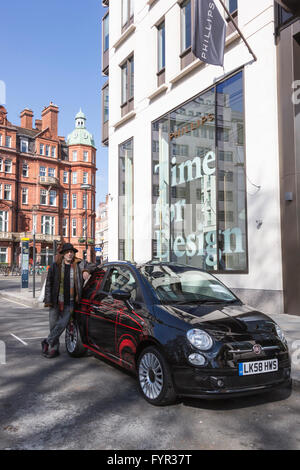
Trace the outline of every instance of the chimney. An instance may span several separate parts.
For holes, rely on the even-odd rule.
[[[24,128],[28,129],[32,129],[32,126],[33,114],[32,110],[25,108],[21,113],[20,115],[21,119],[21,127]]]
[[[35,126],[37,130],[42,131],[42,120],[40,120],[36,119],[35,122]]]
[[[42,113],[42,129],[44,130],[47,128],[49,128],[52,137],[57,137],[58,133],[58,114],[59,110],[57,106],[50,102],[50,105],[43,110]]]

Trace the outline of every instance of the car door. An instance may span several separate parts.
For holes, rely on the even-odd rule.
[[[116,324],[118,320],[119,313],[122,308],[122,302],[113,298],[111,293],[115,290],[121,289],[123,284],[127,282],[126,274],[123,273],[124,269],[120,266],[112,266],[101,288],[97,293],[91,303],[88,321],[88,335],[90,344],[105,356],[113,360],[118,360],[116,352]]]
[[[146,324],[144,315],[145,311],[145,306],[140,285],[135,273],[129,267],[122,270],[122,275],[119,279],[118,286],[120,290],[130,292],[130,298],[127,302],[120,301],[118,312],[116,327],[116,353],[122,366],[131,369],[135,367],[135,355],[137,347],[143,336],[146,332]]]

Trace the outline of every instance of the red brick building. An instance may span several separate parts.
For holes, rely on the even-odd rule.
[[[30,258],[33,254],[32,231],[35,220],[36,259],[42,266],[52,261],[54,252],[62,243],[71,242],[79,251],[78,255],[82,258],[87,247],[87,260],[94,260],[95,215],[96,149],[92,135],[86,130],[84,114],[80,111],[75,118],[76,123],[75,128],[67,139],[58,135],[58,107],[52,103],[43,109],[41,119],[33,122],[33,112],[28,109],[22,110],[20,126],[10,123],[7,118],[7,110],[0,105],[0,262],[10,265],[19,264],[21,238],[30,238]]]

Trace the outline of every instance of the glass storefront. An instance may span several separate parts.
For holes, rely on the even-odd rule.
[[[152,191],[153,213],[152,256],[153,260],[174,261],[216,272],[247,271],[246,202],[245,160],[244,149],[244,107],[243,72],[239,72],[153,123],[152,128]]]
[[[119,146],[119,259],[124,260],[133,261],[133,238],[134,232],[133,195],[133,139],[131,139]]]

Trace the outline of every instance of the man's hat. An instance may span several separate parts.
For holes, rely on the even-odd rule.
[[[78,251],[76,248],[75,249],[71,243],[67,243],[65,244],[61,247],[61,248],[59,252],[61,254],[67,251],[71,250],[75,253],[79,252]]]

